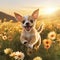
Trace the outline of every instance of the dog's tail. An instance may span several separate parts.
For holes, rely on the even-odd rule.
[[[44,30],[44,25],[46,24],[42,23],[40,27],[39,27],[37,31],[40,33]]]

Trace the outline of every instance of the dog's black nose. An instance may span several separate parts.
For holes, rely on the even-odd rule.
[[[29,23],[27,21],[26,25],[29,26]]]

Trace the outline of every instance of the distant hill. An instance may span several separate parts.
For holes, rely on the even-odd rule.
[[[38,19],[39,20],[60,20],[60,9],[58,10],[54,13],[50,15],[40,15]],[[10,15],[0,11],[0,20],[2,20],[2,23],[5,17],[7,21],[14,20],[12,21],[16,22],[16,20],[14,16]],[[24,13],[22,9],[22,11],[24,14],[25,12],[24,10]]]
[[[15,23],[16,21],[15,17],[14,17],[10,15],[0,11],[0,20],[2,20],[2,23],[5,17],[7,21],[13,20]]]

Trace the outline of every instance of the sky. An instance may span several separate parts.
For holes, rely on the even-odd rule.
[[[39,7],[37,8],[44,7],[50,7],[48,6],[56,7],[60,7],[60,0],[0,0],[0,11],[3,10],[1,11],[6,11],[6,12],[14,10],[25,9],[23,8],[29,9],[27,8],[32,8],[35,7],[33,8]]]
[[[28,7],[32,7],[30,6],[34,7],[47,6],[60,6],[60,0],[0,0],[0,7],[3,8],[1,7],[8,8],[15,8]]]

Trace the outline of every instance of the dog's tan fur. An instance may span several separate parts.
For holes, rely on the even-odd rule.
[[[41,43],[41,38],[39,32],[35,29],[35,22],[34,23],[30,23],[30,25],[32,25],[33,27],[30,29],[30,31],[26,31],[26,29],[23,27],[23,31],[21,32],[20,40],[22,44],[24,44],[27,47],[31,49],[38,49]],[[38,18],[38,14],[39,14],[39,9],[35,10],[32,15],[28,17],[28,20],[35,20],[36,21],[37,18]],[[15,13],[15,15],[18,21],[22,22],[24,20],[26,19],[19,14]],[[25,42],[27,42],[26,44]],[[25,43],[25,44],[24,44]]]

